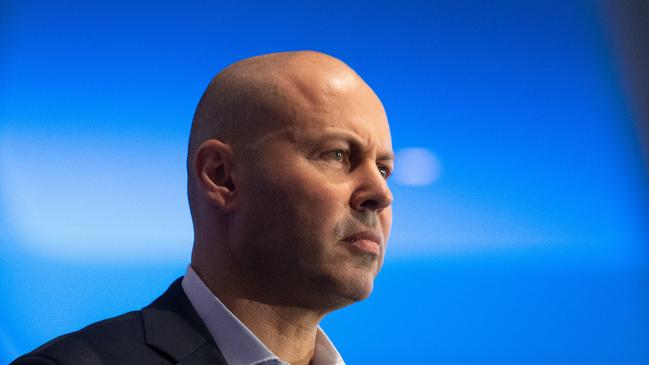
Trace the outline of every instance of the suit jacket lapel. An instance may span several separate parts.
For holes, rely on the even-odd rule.
[[[194,309],[181,286],[181,281],[179,277],[169,288],[166,292],[141,311],[144,326],[145,342],[149,345],[166,354],[179,363],[186,364],[219,364],[226,365],[224,358],[215,344],[209,332]]]

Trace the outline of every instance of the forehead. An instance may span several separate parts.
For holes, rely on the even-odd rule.
[[[292,104],[289,109],[291,113],[282,121],[281,129],[289,130],[296,135],[303,135],[314,136],[346,133],[353,135],[365,144],[376,145],[381,149],[391,150],[391,139],[389,126],[386,114],[380,100],[368,86],[356,75],[343,74],[329,77],[322,82],[308,83],[307,78],[296,78],[287,85],[287,100]]]

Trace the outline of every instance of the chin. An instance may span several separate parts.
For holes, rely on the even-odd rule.
[[[347,282],[347,285],[350,299],[352,299],[355,301],[360,301],[365,299],[369,297],[373,290],[374,275],[366,274],[367,277],[358,277],[354,278]]]
[[[318,270],[311,270],[307,277],[307,281],[303,282],[303,297],[313,309],[318,308],[330,311],[335,310],[365,299],[369,297],[373,291],[374,281],[377,271],[377,263],[364,262],[362,263],[357,262],[351,263],[349,262],[342,265],[333,265],[326,267],[322,267]]]
[[[327,307],[333,310],[361,301],[369,297],[373,290],[373,285],[374,275],[366,271],[362,272],[352,272],[332,278],[329,278],[327,287],[320,293],[326,298],[319,303],[328,303]]]

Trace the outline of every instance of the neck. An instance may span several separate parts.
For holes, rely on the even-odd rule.
[[[268,289],[257,288],[246,285],[237,277],[230,275],[234,270],[221,270],[214,272],[208,269],[204,271],[202,266],[192,262],[192,266],[199,276],[210,290],[266,347],[283,361],[296,365],[308,365],[315,352],[315,342],[319,323],[327,312],[291,305],[284,301],[266,300],[258,294]],[[220,267],[217,265],[211,265],[207,268]],[[248,295],[250,291],[254,295]]]
[[[318,325],[323,315],[301,308],[270,304],[248,299],[229,297],[225,294],[224,298],[218,297],[237,317],[243,323],[280,359],[295,365],[309,363],[314,354]]]

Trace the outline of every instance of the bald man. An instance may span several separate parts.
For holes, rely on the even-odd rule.
[[[318,324],[327,313],[368,297],[373,289],[373,282],[382,265],[391,225],[391,193],[386,182],[394,165],[388,121],[379,98],[355,72],[340,60],[318,52],[285,52],[249,58],[230,65],[212,80],[199,102],[191,128],[187,164],[189,201],[195,235],[191,262],[184,277],[175,281],[163,295],[145,308],[109,319],[56,339],[16,360],[15,364],[314,364],[345,364],[341,356]]]

